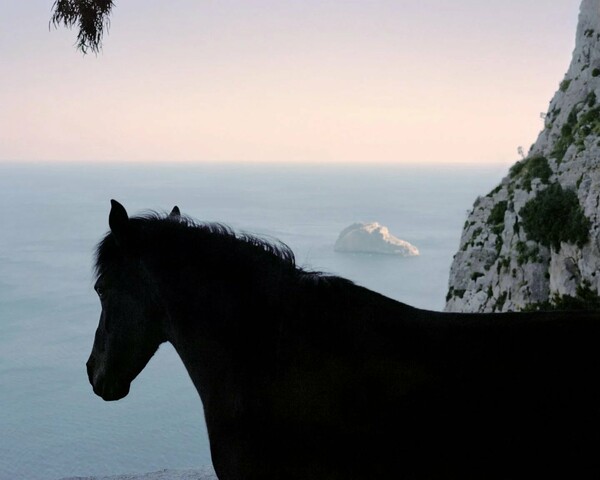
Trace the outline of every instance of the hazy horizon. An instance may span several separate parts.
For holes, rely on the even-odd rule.
[[[482,2],[471,0],[375,1],[272,1],[141,1],[117,2],[101,54],[84,56],[74,49],[75,31],[47,28],[53,0],[8,1],[1,4],[0,52],[4,66],[0,81],[0,161],[168,162],[355,163],[445,163],[510,164],[518,159],[517,147],[530,148],[543,126],[539,113],[545,111],[567,69],[574,46],[579,0]]]

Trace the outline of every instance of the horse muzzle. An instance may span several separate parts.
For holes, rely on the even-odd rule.
[[[94,393],[106,401],[114,401],[119,400],[127,396],[130,390],[130,382],[108,381],[106,375],[102,370],[95,367],[95,363],[91,357],[86,364],[86,365],[89,382],[93,388]]]

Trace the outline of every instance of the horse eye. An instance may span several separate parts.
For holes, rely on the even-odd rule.
[[[100,298],[104,298],[103,297],[105,293],[105,291],[102,286],[97,286],[96,285],[95,290],[97,294]]]

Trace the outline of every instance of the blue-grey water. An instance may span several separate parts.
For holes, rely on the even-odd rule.
[[[165,344],[134,383],[128,398],[107,404],[94,395],[88,383],[84,365],[90,350],[100,308],[92,288],[92,257],[95,244],[106,231],[111,197],[120,200],[132,214],[145,209],[170,210],[175,203],[187,214],[201,220],[225,222],[236,229],[279,238],[295,251],[299,265],[348,277],[358,283],[406,303],[430,309],[443,309],[450,263],[457,248],[466,213],[477,196],[491,190],[504,174],[506,167],[432,167],[365,165],[165,165],[0,164],[0,480],[50,480],[68,476],[147,472],[165,468],[186,469],[211,464],[201,402],[173,348]],[[391,233],[417,246],[422,255],[412,258],[335,253],[332,247],[340,231],[355,221],[377,221],[389,227]]]

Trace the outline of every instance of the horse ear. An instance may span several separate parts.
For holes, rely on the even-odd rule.
[[[126,210],[120,203],[113,199],[111,202],[111,210],[109,216],[109,224],[112,234],[119,245],[123,245],[125,240],[129,222],[129,218]]]
[[[169,217],[173,218],[177,218],[181,216],[181,213],[179,208],[177,207],[179,206],[174,206],[172,210],[169,215]]]

